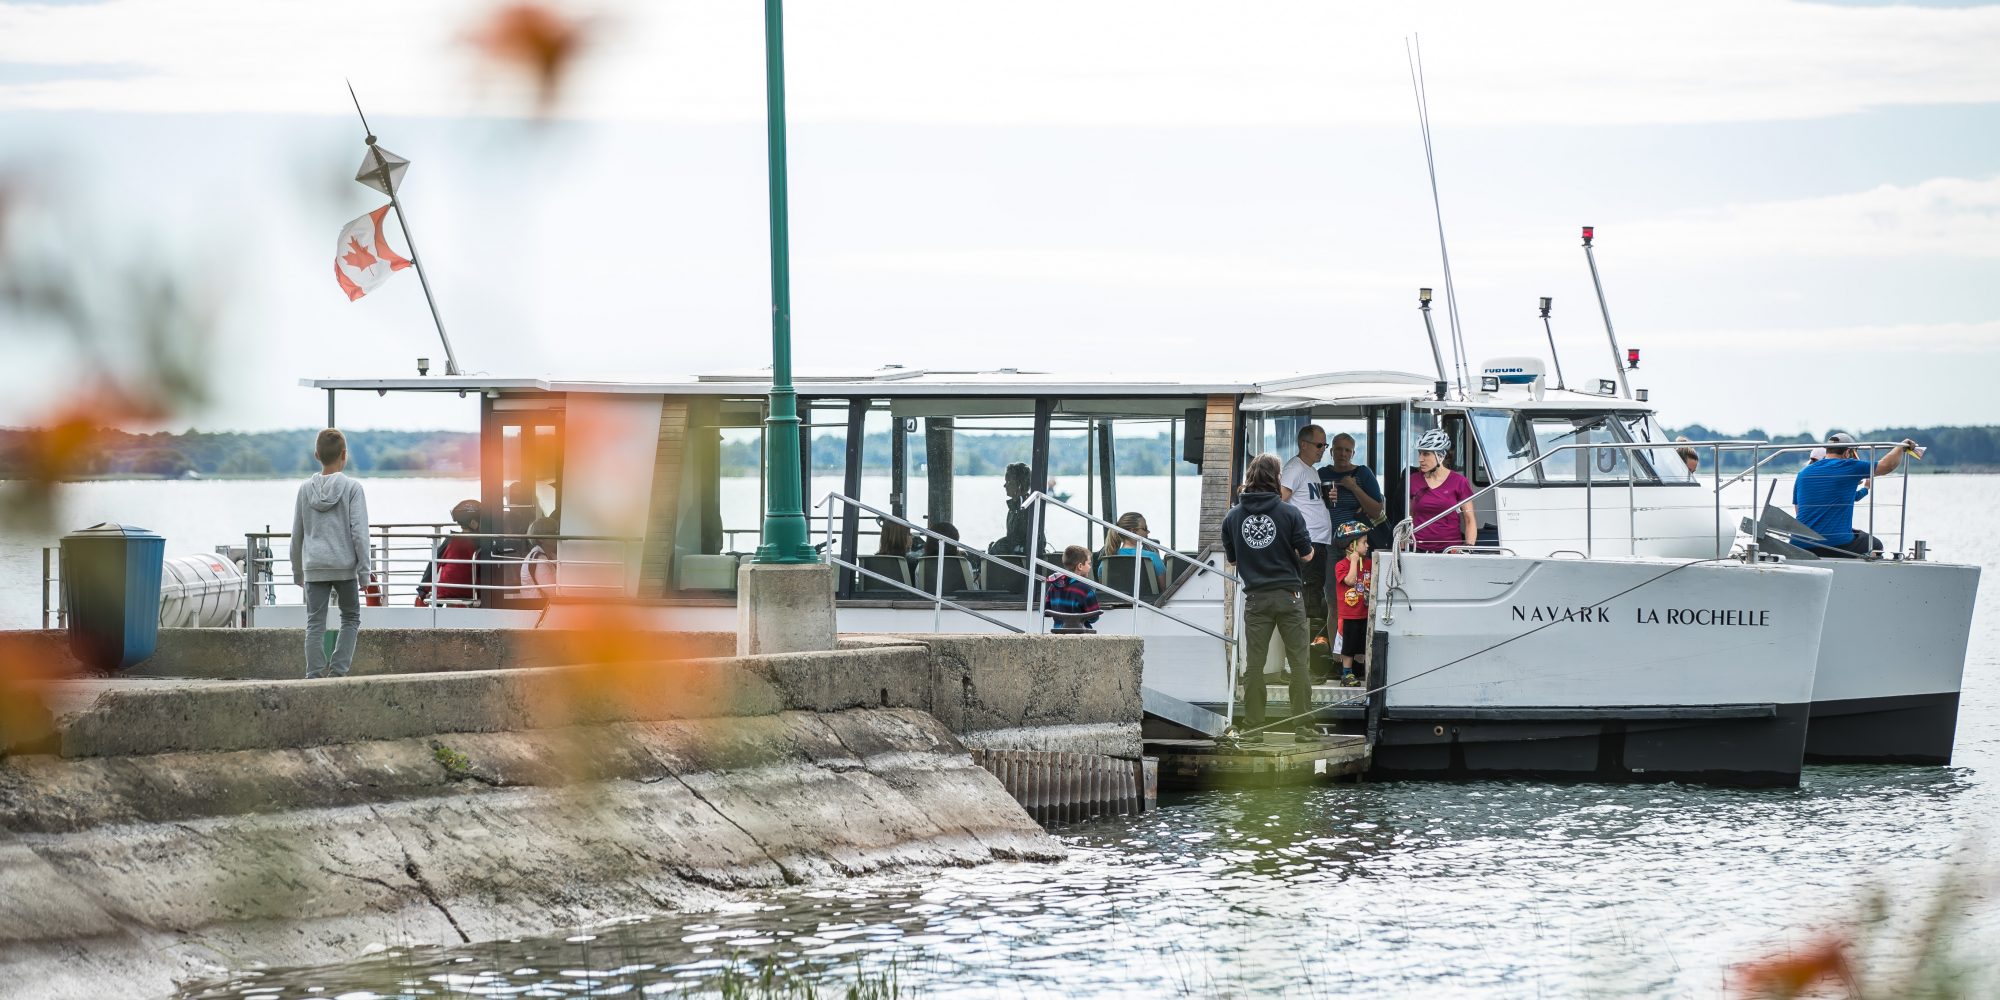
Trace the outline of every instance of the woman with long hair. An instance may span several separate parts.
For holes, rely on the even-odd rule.
[[[1119,556],[1130,556],[1140,551],[1152,566],[1157,579],[1164,585],[1166,572],[1163,558],[1152,548],[1141,548],[1137,539],[1150,539],[1150,531],[1143,515],[1135,511],[1129,511],[1116,518],[1117,530],[1108,530],[1099,558],[1099,566]]]

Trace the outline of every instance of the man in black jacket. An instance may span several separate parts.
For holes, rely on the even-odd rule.
[[[1304,565],[1313,558],[1314,549],[1303,517],[1279,496],[1282,465],[1274,454],[1261,454],[1251,461],[1237,505],[1224,518],[1221,534],[1226,558],[1235,567],[1245,590],[1245,637],[1247,656],[1245,680],[1245,723],[1251,730],[1264,725],[1266,698],[1263,668],[1273,630],[1278,631],[1286,649],[1292,714],[1299,715],[1310,710],[1309,626],[1301,596]],[[1298,726],[1300,738],[1317,738],[1318,732],[1311,725]]]

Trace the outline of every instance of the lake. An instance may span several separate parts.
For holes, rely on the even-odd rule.
[[[1872,889],[1888,891],[1892,916],[1872,933],[1873,969],[1892,968],[1911,953],[1911,930],[1941,889],[1961,893],[1946,905],[1984,977],[1963,995],[2000,995],[1992,957],[2000,922],[1992,897],[1993,855],[1983,842],[2000,814],[2000,606],[1991,577],[1978,600],[1953,767],[1809,767],[1800,789],[1732,790],[1673,785],[1645,786],[1388,782],[1170,797],[1156,813],[1064,829],[1072,857],[1060,863],[895,874],[748,896],[722,911],[649,915],[605,928],[551,927],[546,937],[459,948],[391,948],[365,958],[329,953],[323,967],[248,970],[185,994],[201,998],[664,995],[712,984],[726,961],[765,961],[823,977],[834,996],[861,970],[875,982],[890,972],[915,996],[1256,996],[1691,997],[1723,995],[1733,965],[1810,941],[1815,929],[1859,915]],[[171,551],[199,551],[289,511],[292,483],[86,483],[68,490],[72,523],[124,518],[167,533]],[[1909,537],[1929,540],[1934,558],[2000,569],[2000,544],[1990,516],[1967,516],[2000,498],[2000,476],[1941,476],[1913,479]],[[468,484],[431,480],[371,480],[379,518],[428,519],[468,492]],[[18,623],[38,567],[17,565],[40,543],[7,541],[6,613]],[[970,489],[958,496],[969,540],[999,534],[999,517],[975,521]],[[1165,504],[1127,481],[1129,504]],[[1856,621],[1853,629],[1896,628],[1896,622]]]

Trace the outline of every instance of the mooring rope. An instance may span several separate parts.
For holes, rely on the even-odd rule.
[[[1357,692],[1363,701],[1394,686],[1420,678],[1477,657],[1539,632],[1554,625],[1563,623],[1565,619],[1556,619],[1439,665],[1373,688],[1362,689]],[[1597,608],[1691,566],[1723,561],[1733,561],[1734,557],[1713,557],[1679,564],[1658,575],[1642,581],[1617,593],[1585,605],[1586,609]],[[1315,715],[1319,712],[1317,706],[1304,712],[1237,733],[1238,739]]]

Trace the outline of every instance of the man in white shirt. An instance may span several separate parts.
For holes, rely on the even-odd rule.
[[[1293,504],[1304,519],[1313,549],[1313,558],[1304,565],[1306,610],[1313,636],[1321,635],[1327,620],[1327,599],[1325,591],[1325,578],[1333,527],[1316,468],[1326,455],[1329,439],[1325,429],[1315,423],[1301,427],[1297,434],[1298,453],[1286,463],[1282,472],[1280,500]]]

